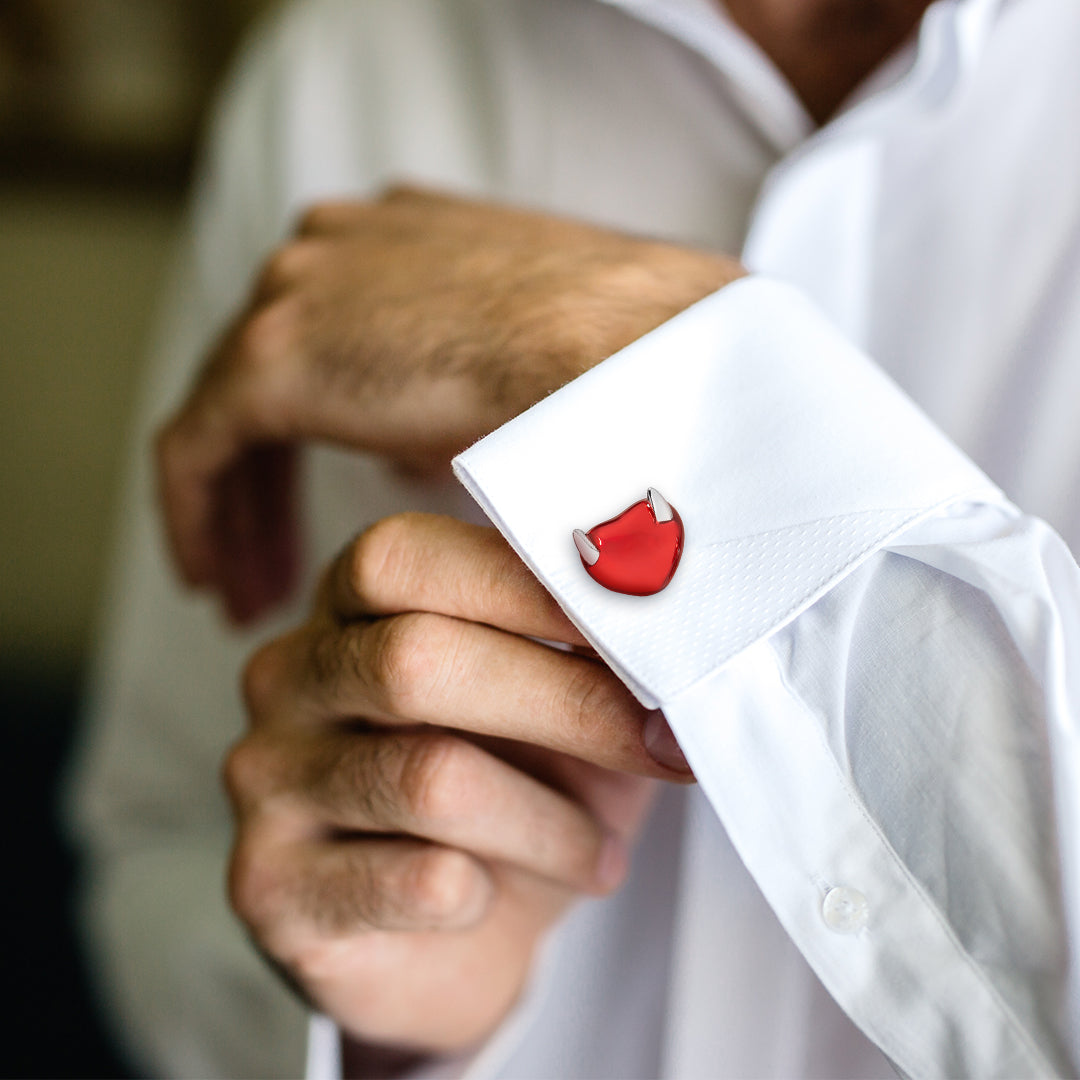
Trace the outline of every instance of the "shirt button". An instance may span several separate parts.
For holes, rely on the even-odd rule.
[[[822,915],[827,926],[835,932],[845,934],[855,934],[866,926],[868,919],[868,903],[864,894],[856,889],[848,887],[833,887],[827,892],[822,903]]]

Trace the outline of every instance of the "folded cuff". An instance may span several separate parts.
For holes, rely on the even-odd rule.
[[[643,703],[652,708],[671,701],[751,645],[786,624],[875,551],[919,520],[956,501],[1003,501],[996,488],[873,363],[857,350],[796,290],[765,278],[744,278],[703,300],[594,368],[468,449],[454,461],[455,473],[587,638]],[[623,595],[606,590],[587,575],[571,538],[574,528],[588,529],[645,497],[648,487],[658,489],[683,518],[685,536],[682,560],[669,586],[650,597]]]

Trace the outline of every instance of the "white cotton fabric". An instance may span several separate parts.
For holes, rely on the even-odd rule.
[[[455,461],[458,476],[609,663],[650,708],[670,701],[767,633],[791,620],[888,538],[944,503],[982,494],[995,499],[994,486],[790,287],[751,278],[737,282],[681,314],[504,426]],[[680,512],[687,538],[677,574],[665,590],[650,597],[623,596],[600,590],[586,575],[569,537],[575,527],[588,529],[643,498],[653,486]]]
[[[291,1076],[304,1069],[304,1014],[249,948],[222,899],[229,814],[217,784],[218,761],[243,726],[236,675],[253,644],[303,616],[305,597],[255,633],[228,634],[210,604],[178,592],[158,537],[143,439],[175,403],[262,259],[313,199],[370,194],[392,179],[409,179],[742,255],[763,278],[723,291],[497,434],[500,468],[476,448],[474,488],[640,696],[663,704],[702,785],[666,791],[637,848],[629,882],[614,898],[579,904],[551,937],[518,1009],[473,1058],[431,1063],[424,1075],[490,1077],[889,1077],[898,1068],[916,1076],[1076,1074],[1080,1063],[1077,663],[1076,551],[1080,536],[1080,158],[1080,7],[1072,0],[945,0],[928,10],[919,39],[868,80],[834,122],[817,132],[772,64],[715,8],[698,0],[308,0],[285,7],[250,43],[222,97],[145,402],[71,813],[91,855],[86,919],[112,1021],[144,1071],[187,1076]],[[687,551],[671,594],[704,635],[672,618],[662,634],[590,595],[568,536],[640,498],[655,485],[687,519]],[[462,488],[408,485],[375,463],[321,450],[307,462],[310,538],[307,579],[360,527],[398,509],[424,509],[482,517]],[[315,1026],[308,1075],[335,1076],[334,1031]],[[526,473],[553,496],[542,514],[506,492]],[[643,409],[651,443],[630,440],[625,417]],[[619,458],[594,452],[605,440],[622,441]],[[586,408],[590,392],[620,407]]]

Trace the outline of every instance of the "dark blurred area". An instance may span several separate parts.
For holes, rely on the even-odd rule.
[[[183,202],[196,136],[212,90],[242,30],[266,0],[0,0],[0,608],[0,720],[5,746],[0,784],[9,842],[2,913],[6,933],[3,1077],[91,1077],[131,1075],[99,1012],[74,932],[74,887],[78,866],[59,819],[57,797],[70,753],[108,555],[131,408]]]
[[[82,184],[88,182],[182,185],[189,161],[192,141],[207,95],[245,22],[263,2],[253,0],[4,0],[0,10],[0,170],[3,180],[51,178]]]

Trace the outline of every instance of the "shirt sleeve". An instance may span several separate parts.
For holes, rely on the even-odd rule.
[[[781,923],[840,1005],[906,1075],[1072,1075],[1080,1058],[1077,966],[1071,957],[1080,911],[1078,742],[1080,574],[1066,545],[1046,524],[1024,515],[795,290],[763,279],[744,279],[691,308],[472,447],[455,462],[459,477],[581,630],[643,703],[663,708],[709,800]],[[644,498],[648,487],[660,491],[682,517],[686,538],[681,562],[668,588],[648,598],[611,593],[589,578],[570,537]]]

